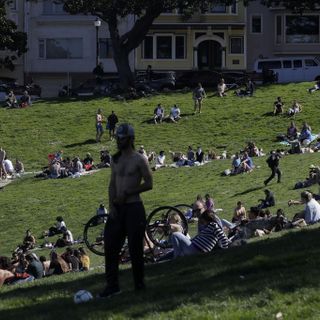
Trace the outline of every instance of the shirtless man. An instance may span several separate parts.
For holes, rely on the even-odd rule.
[[[102,123],[103,119],[102,110],[100,109],[97,110],[96,119],[96,142],[101,142],[101,138],[103,134],[103,127]]]
[[[4,178],[5,180],[7,177],[7,172],[6,172],[4,160],[6,156],[6,154],[5,150],[2,149],[2,147],[0,147],[0,179]]]
[[[144,207],[140,197],[140,193],[151,190],[153,186],[153,181],[150,169],[146,159],[134,149],[134,131],[133,127],[127,124],[121,124],[116,131],[117,146],[119,151],[112,157],[111,170],[111,178],[109,186],[109,217],[106,224],[104,236],[105,254],[106,287],[102,293],[97,296],[100,298],[106,298],[114,295],[120,293],[118,275],[119,253],[124,243],[126,236],[128,236],[129,250],[132,263],[132,268],[135,287],[136,292],[145,288],[144,279],[143,242],[145,232],[146,220]]]

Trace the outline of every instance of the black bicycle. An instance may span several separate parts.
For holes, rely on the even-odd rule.
[[[150,250],[145,250],[153,256],[155,255],[155,249],[167,249],[171,247],[169,240],[170,230],[169,222],[173,220],[181,226],[182,233],[186,235],[188,232],[188,223],[185,214],[191,207],[187,205],[181,204],[176,206],[162,206],[157,208],[150,213],[147,218],[147,223],[145,237],[145,246]],[[96,215],[90,218],[86,225],[85,223],[83,237],[84,241],[89,250],[98,255],[104,256],[104,228],[108,218],[108,214],[104,214],[102,215]],[[127,244],[125,244],[120,254],[123,255],[126,251]]]

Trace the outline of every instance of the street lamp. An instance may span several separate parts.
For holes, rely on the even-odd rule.
[[[99,60],[99,37],[98,32],[99,34],[99,28],[101,25],[101,20],[97,17],[94,22],[94,25],[96,29],[96,66],[98,66]]]

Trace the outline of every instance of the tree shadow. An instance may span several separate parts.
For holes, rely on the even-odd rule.
[[[19,302],[15,308],[12,304],[10,308],[1,311],[2,319],[24,319],[27,314],[29,319],[63,319],[108,318],[108,316],[127,318],[142,318],[154,315],[155,310],[159,313],[171,312],[178,309],[182,305],[198,303],[214,298],[219,303],[225,302],[226,297],[236,299],[240,302],[251,297],[256,294],[258,299],[265,299],[259,295],[268,295],[266,289],[284,293],[291,293],[303,289],[317,289],[320,278],[318,268],[320,261],[320,248],[317,244],[320,240],[319,228],[296,232],[292,231],[285,233],[279,238],[269,238],[256,242],[252,242],[245,246],[231,248],[227,250],[218,250],[212,253],[186,257],[171,261],[164,264],[151,265],[146,268],[148,290],[144,292],[132,292],[131,270],[122,270],[120,276],[127,289],[122,294],[109,299],[99,300],[95,299],[89,303],[75,306],[72,299],[73,295],[77,290],[85,288],[94,293],[103,288],[104,282],[104,276],[100,274],[82,275],[65,281],[60,275],[61,282],[45,281],[40,280],[26,287],[18,286],[11,290],[0,295],[4,306],[7,300],[15,299],[28,300],[29,304]],[[269,299],[277,299],[277,295]],[[307,269],[309,272],[300,272]]]
[[[95,139],[89,139],[87,140],[86,140],[82,142],[75,143],[67,145],[64,145],[64,148],[70,148],[80,146],[92,144],[96,144],[97,143]]]
[[[272,112],[267,112],[262,115],[263,116],[274,116],[274,113]]]

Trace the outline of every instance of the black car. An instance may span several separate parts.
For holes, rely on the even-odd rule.
[[[108,78],[104,79],[89,79],[84,82],[77,87],[70,90],[71,91],[71,95],[78,96],[105,96],[110,95],[118,86],[119,88],[119,79],[117,78]]]
[[[182,73],[176,80],[176,87],[179,88],[189,87],[191,88],[196,87],[199,82],[205,87],[216,87],[222,77],[227,85],[241,85],[245,80],[245,75],[239,71],[239,73],[235,72],[221,72],[205,70],[206,71],[202,71],[187,71]]]

